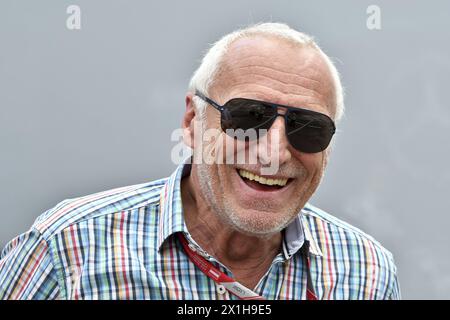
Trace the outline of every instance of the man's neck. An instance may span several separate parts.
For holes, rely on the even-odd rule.
[[[237,231],[227,224],[223,222],[215,212],[207,204],[200,194],[195,192],[196,188],[192,188],[192,179],[196,176],[190,175],[182,180],[181,187],[184,215],[187,227],[194,240],[206,251],[227,267],[234,275],[237,280],[252,289],[267,271],[276,255],[280,252],[282,237],[280,233],[264,238],[248,235]]]

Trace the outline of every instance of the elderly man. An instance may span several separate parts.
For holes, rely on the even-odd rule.
[[[335,124],[343,114],[343,94],[338,74],[333,64],[310,37],[283,24],[263,23],[228,34],[212,46],[192,78],[186,98],[186,109],[183,119],[183,141],[194,150],[194,157],[181,165],[169,178],[63,201],[39,217],[29,231],[12,240],[2,252],[0,263],[0,297],[4,299],[396,299],[400,297],[395,265],[391,254],[372,238],[361,231],[307,203],[319,185],[326,166]],[[253,154],[255,161],[222,161],[241,152]],[[214,143],[206,143],[201,137],[208,130],[215,130]],[[237,130],[245,131],[254,130],[255,136],[238,137]],[[215,161],[206,163],[204,154],[212,154]]]

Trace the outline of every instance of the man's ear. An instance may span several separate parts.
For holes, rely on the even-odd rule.
[[[194,148],[194,124],[196,115],[196,111],[193,100],[193,93],[188,93],[185,98],[186,108],[183,118],[182,122],[183,136],[183,140],[187,147]]]

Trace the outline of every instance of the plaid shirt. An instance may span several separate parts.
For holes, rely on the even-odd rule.
[[[190,165],[180,165],[176,171],[168,178],[63,201],[40,216],[29,231],[17,237],[7,244],[0,256],[0,299],[237,299],[232,295],[219,289],[215,282],[206,276],[189,260],[175,234],[182,231],[192,241],[183,218],[180,184],[182,177],[189,172]],[[311,276],[318,299],[399,299],[400,295],[395,266],[392,255],[370,236],[311,205],[307,204],[295,220],[285,229],[281,251],[274,259],[269,269],[253,290],[268,299],[305,299],[307,275],[300,250],[305,240],[310,241]],[[211,256],[210,261],[219,269],[232,277],[232,273]]]

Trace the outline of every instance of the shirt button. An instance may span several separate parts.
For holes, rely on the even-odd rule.
[[[226,292],[226,288],[222,285],[218,285],[217,288],[218,293],[221,295],[225,294]]]

